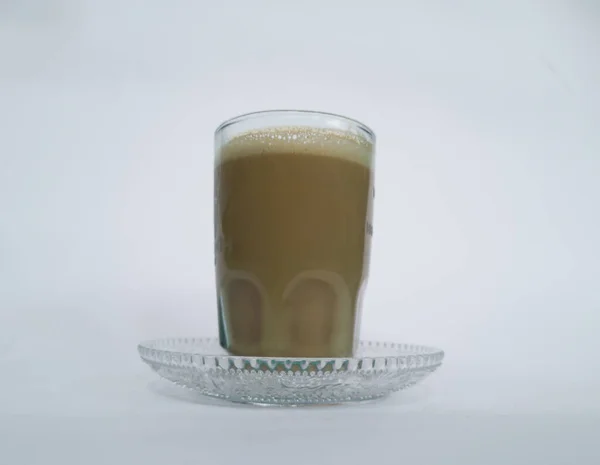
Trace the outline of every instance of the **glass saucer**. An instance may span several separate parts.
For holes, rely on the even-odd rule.
[[[310,359],[231,356],[220,346],[217,338],[170,338],[139,343],[138,350],[142,360],[161,376],[181,386],[193,389],[204,395],[236,402],[265,405],[293,405],[334,404],[378,399],[417,383],[436,370],[442,363],[444,352],[430,347],[382,342],[362,341],[354,358],[318,358]]]

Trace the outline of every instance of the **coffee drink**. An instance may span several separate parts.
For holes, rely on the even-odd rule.
[[[215,171],[215,258],[221,344],[232,354],[283,357],[351,357],[357,341],[362,293],[366,285],[369,264],[373,189],[372,157],[374,144],[366,137],[338,130],[303,127],[276,127],[249,131],[236,136],[217,147]]]

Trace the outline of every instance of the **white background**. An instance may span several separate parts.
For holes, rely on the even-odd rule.
[[[600,4],[592,0],[504,1],[231,1],[2,0],[0,12],[0,463],[148,463],[351,463],[480,464],[590,464],[600,462],[597,438],[600,433],[600,213]],[[313,109],[339,113],[365,121],[378,135],[372,268],[363,319],[364,337],[430,344],[446,349],[446,365],[423,385],[378,404],[336,409],[264,410],[224,407],[160,383],[138,359],[135,349],[138,340],[179,335],[216,335],[212,224],[213,129],[223,120],[244,112],[275,108]]]

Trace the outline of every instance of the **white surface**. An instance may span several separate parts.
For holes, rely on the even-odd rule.
[[[599,464],[595,440],[600,432],[600,319],[599,268],[600,130],[600,9],[594,1],[394,2],[207,2],[26,0],[1,2],[0,13],[0,463],[210,463],[329,463],[398,462],[432,464]],[[447,364],[425,384],[382,403],[342,409],[265,410],[230,408],[208,403],[161,383],[138,360],[134,348],[139,339],[164,336],[216,334],[212,260],[212,131],[221,120],[244,112],[272,108],[304,108],[336,112],[363,120],[378,132],[378,149],[372,274],[366,299],[363,332],[368,337],[438,345],[447,351]]]

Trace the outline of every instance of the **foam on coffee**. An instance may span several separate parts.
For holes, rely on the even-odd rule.
[[[372,143],[364,137],[348,132],[338,130],[303,127],[278,127],[249,131],[238,135],[225,143],[221,148],[216,160],[216,164],[242,156],[255,155],[280,154],[284,155],[295,154],[307,154],[341,158],[361,164],[367,167],[371,165],[373,149]]]

